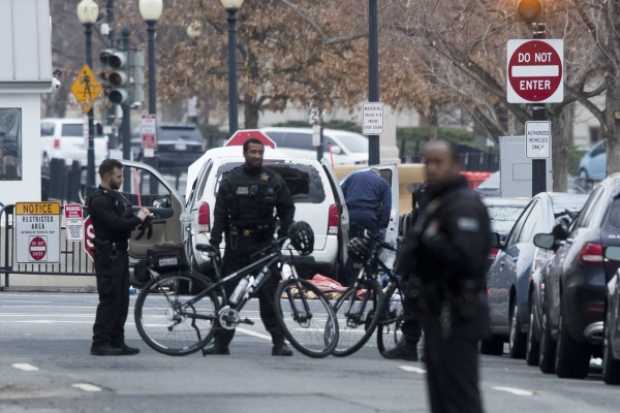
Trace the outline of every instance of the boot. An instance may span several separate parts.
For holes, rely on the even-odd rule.
[[[123,349],[119,347],[115,347],[108,343],[95,344],[93,343],[90,351],[91,355],[100,356],[118,356],[123,355]]]
[[[284,342],[276,344],[275,343],[272,349],[272,356],[292,356],[293,352],[288,345]]]
[[[398,359],[415,362],[418,361],[417,345],[412,343],[408,342],[402,338],[393,349],[384,352],[383,356],[388,359]]]
[[[203,351],[203,356],[210,355],[230,355],[229,345],[234,335],[234,330],[227,330],[222,328],[218,328],[214,333],[214,339],[213,344],[206,347]]]

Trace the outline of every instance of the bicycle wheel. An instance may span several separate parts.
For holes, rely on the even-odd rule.
[[[331,306],[322,292],[311,283],[305,280],[291,278],[280,282],[276,291],[275,303],[276,315],[286,337],[297,350],[310,357],[321,358],[328,356],[334,349],[338,341],[338,324]]]
[[[136,300],[134,317],[137,329],[141,337],[148,346],[161,353],[174,356],[188,355],[201,349],[212,339],[212,329],[216,321],[219,308],[219,301],[214,291],[193,304],[187,302],[197,295],[191,292],[199,293],[207,287],[208,281],[193,275],[185,274],[172,274],[157,278],[148,283],[140,292]]]
[[[394,285],[386,291],[385,295],[384,310],[377,329],[377,346],[380,354],[385,355],[386,352],[395,348],[402,338],[402,328],[404,313],[401,293]]]
[[[334,306],[334,310],[339,326],[339,338],[338,343],[332,354],[339,357],[347,356],[356,352],[367,342],[374,332],[380,317],[383,300],[383,295],[380,287],[377,281],[368,279],[362,279],[356,281],[353,286],[346,290],[344,294],[339,298]]]

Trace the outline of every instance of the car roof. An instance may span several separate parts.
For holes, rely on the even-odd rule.
[[[510,207],[508,206],[519,207],[525,207],[529,203],[531,199],[526,197],[512,197],[508,198],[496,197],[484,197],[483,200],[484,204],[488,206],[503,206]]]
[[[267,132],[271,131],[275,132],[304,133],[313,134],[313,128],[303,127],[265,127],[259,129],[262,131]],[[366,137],[359,133],[351,131],[345,130],[333,129],[323,128],[324,133],[333,136],[342,136],[353,135],[357,136]]]
[[[208,150],[201,158],[207,159],[220,160],[224,159],[233,160],[243,159],[242,146],[227,146],[225,147],[221,147]],[[318,160],[297,157],[293,152],[290,152],[286,149],[272,149],[268,147],[265,147],[264,160],[271,160],[292,161],[307,164],[318,164]]]

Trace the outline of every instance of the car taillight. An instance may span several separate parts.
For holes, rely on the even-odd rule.
[[[328,215],[328,234],[337,235],[339,227],[340,221],[340,216],[338,208],[336,204],[332,204],[329,208]]]
[[[579,259],[581,263],[588,264],[593,264],[593,263],[597,264],[603,262],[603,247],[601,244],[593,243],[587,243],[582,249],[579,255]]]
[[[53,148],[56,149],[60,149],[61,145],[61,142],[59,138],[54,138],[53,143]]]
[[[490,260],[494,260],[498,254],[499,253],[499,249],[497,248],[491,248],[491,251],[489,253],[489,258]]]
[[[198,218],[199,232],[209,232],[210,228],[210,207],[207,202],[203,202],[200,206],[198,212]]]

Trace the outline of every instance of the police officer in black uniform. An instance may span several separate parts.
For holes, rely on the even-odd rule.
[[[488,256],[491,246],[491,236],[488,212],[476,193],[468,189],[467,182],[460,174],[460,163],[456,151],[449,143],[442,141],[432,141],[426,145],[424,154],[430,202],[412,231],[408,233],[402,253],[410,258],[399,264],[410,277],[407,292],[416,305],[416,313],[421,315],[425,336],[425,353],[429,396],[432,413],[482,413],[483,409],[479,386],[479,341],[488,333],[489,321],[488,306],[485,293]]]
[[[415,311],[415,307],[411,300],[405,297],[403,304],[403,322],[401,326],[402,337],[394,348],[383,353],[384,357],[391,359],[401,359],[409,361],[418,361],[419,357],[417,347],[421,337],[422,331],[421,326]],[[429,198],[428,189],[426,184],[422,184],[415,189],[412,193],[412,211],[410,215],[408,228],[412,228],[416,223],[429,202]],[[401,282],[401,286],[405,287],[408,281],[409,274],[396,273],[402,276]],[[398,261],[405,260],[410,260],[410,256],[399,257]]]
[[[214,211],[214,222],[210,240],[211,245],[219,247],[224,232],[226,237],[226,245],[223,261],[223,273],[229,274],[253,262],[252,254],[272,244],[277,223],[275,212],[280,221],[278,237],[286,235],[289,227],[293,221],[295,207],[285,181],[276,173],[263,167],[264,145],[257,139],[248,139],[243,146],[245,163],[224,175],[217,196]],[[262,287],[259,293],[260,314],[265,328],[271,333],[273,345],[272,354],[276,356],[289,356],[293,353],[285,342],[284,335],[275,315],[274,300],[279,278],[273,275]],[[229,346],[234,334],[234,330],[226,330],[219,325],[215,331],[215,344],[206,350],[206,354],[230,354]],[[230,295],[235,286],[234,284],[226,286],[226,293]]]
[[[149,210],[143,207],[135,216],[128,201],[118,192],[123,182],[123,165],[118,160],[106,159],[101,163],[99,170],[101,185],[89,198],[87,203],[89,214],[93,221],[95,236],[95,265],[99,303],[96,314],[91,354],[100,356],[117,355],[131,355],[139,353],[138,349],[127,346],[124,340],[124,325],[127,319],[129,303],[129,280],[128,239],[132,230],[144,222],[150,215]]]

